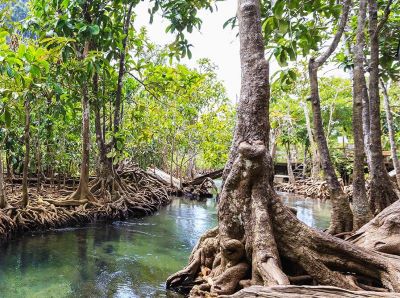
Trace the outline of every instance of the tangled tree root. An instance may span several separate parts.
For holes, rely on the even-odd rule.
[[[302,196],[309,197],[315,199],[319,199],[326,200],[330,198],[330,193],[328,185],[326,181],[315,180],[311,178],[306,179],[298,180],[294,183],[276,183],[274,187],[278,191],[298,194]]]
[[[352,291],[380,291],[400,292],[400,257],[362,248],[356,245],[311,228],[298,220],[293,212],[282,203],[269,184],[270,165],[263,144],[257,141],[250,143],[241,143],[238,150],[239,153],[226,180],[221,196],[219,207],[219,228],[207,232],[200,240],[192,254],[187,267],[168,278],[166,286],[182,292],[191,288],[190,296],[199,297],[210,295],[231,295],[240,289],[253,285],[271,286],[296,284],[333,286]]]
[[[161,184],[155,181],[139,168],[137,168],[131,174],[123,175],[126,183],[129,185],[129,190],[135,190],[127,197],[122,197],[115,201],[106,200],[101,197],[97,197],[97,203],[87,202],[77,205],[75,201],[68,202],[64,199],[55,199],[62,197],[59,191],[53,189],[49,189],[45,192],[37,193],[36,188],[31,188],[29,204],[26,208],[21,209],[13,206],[18,206],[20,199],[20,193],[19,189],[15,190],[11,193],[9,185],[6,189],[8,200],[12,207],[5,209],[0,209],[0,240],[4,240],[15,234],[26,231],[37,230],[45,230],[82,224],[99,220],[123,220],[130,216],[135,216],[151,214],[170,201],[168,194]]]

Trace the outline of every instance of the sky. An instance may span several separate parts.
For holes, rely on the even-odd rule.
[[[210,58],[213,63],[218,67],[217,73],[219,80],[223,81],[227,91],[228,96],[232,102],[237,102],[240,92],[240,83],[241,77],[239,47],[239,39],[237,35],[237,29],[232,30],[229,26],[223,29],[223,24],[231,17],[235,16],[237,7],[237,1],[232,0],[218,2],[218,9],[212,13],[208,11],[200,11],[199,15],[203,22],[200,31],[196,30],[191,34],[187,35],[188,40],[193,46],[191,49],[193,55],[192,59],[185,59],[181,62],[193,67],[196,65],[196,61],[201,58]],[[149,25],[149,16],[148,12],[149,4],[147,1],[142,1],[135,10],[136,14],[135,23],[135,27],[138,28],[143,26],[147,27],[149,37],[151,41],[161,45],[168,44],[174,40],[174,35],[165,33],[165,29],[168,24],[160,15],[156,16],[153,23]],[[329,64],[320,71],[319,75],[349,77],[335,65]],[[270,73],[272,74],[280,67],[275,63],[271,63],[271,68]]]
[[[189,66],[195,66],[198,59],[203,58],[208,58],[218,67],[217,74],[219,79],[224,82],[229,97],[231,101],[236,101],[239,95],[240,89],[240,80],[241,76],[240,69],[239,42],[237,35],[237,29],[233,30],[229,27],[223,29],[224,22],[236,14],[236,7],[237,2],[233,0],[218,2],[218,10],[212,13],[208,11],[201,11],[199,15],[203,21],[202,27],[200,32],[195,30],[192,34],[187,35],[188,40],[193,46],[191,49],[193,55],[192,59],[184,59],[183,62]],[[136,29],[142,26],[147,27],[149,39],[157,44],[164,45],[174,40],[174,35],[164,33],[167,22],[159,16],[155,18],[153,23],[149,25],[149,17],[148,10],[149,6],[148,2],[140,2],[139,6],[135,9],[136,13],[135,24]]]

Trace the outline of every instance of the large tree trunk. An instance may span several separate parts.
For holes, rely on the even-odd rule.
[[[370,202],[371,210],[376,214],[378,213],[398,199],[397,195],[394,188],[394,184],[390,183],[390,179],[385,166],[382,153],[381,132],[380,102],[379,87],[379,31],[378,27],[377,4],[377,0],[369,0],[369,26],[370,48],[370,60],[369,97],[370,119],[371,142],[370,146],[371,154],[371,165]]]
[[[387,125],[388,129],[392,160],[396,175],[396,179],[398,187],[400,187],[400,164],[399,159],[397,155],[397,148],[396,144],[394,126],[393,122],[393,118],[390,106],[389,97],[385,83],[381,79],[381,83],[384,99],[384,105],[386,116]]]
[[[353,218],[348,199],[343,190],[336,175],[334,167],[330,157],[327,141],[324,133],[321,112],[318,79],[318,70],[326,61],[336,48],[342,36],[348,17],[350,5],[350,0],[345,0],[338,30],[330,46],[326,52],[317,58],[311,58],[309,62],[309,74],[311,93],[311,99],[313,115],[313,120],[316,136],[316,140],[323,170],[325,178],[329,186],[332,205],[331,222],[329,229],[329,233],[336,234],[352,230],[353,224]]]
[[[25,208],[28,204],[28,169],[29,165],[30,143],[30,102],[29,98],[26,98],[25,103],[25,122],[24,139],[25,151],[24,160],[23,171],[22,192],[22,204]]]
[[[365,183],[364,162],[365,162],[364,139],[362,115],[363,115],[363,105],[365,93],[364,90],[365,86],[364,63],[364,55],[365,37],[364,30],[366,22],[366,18],[367,0],[360,0],[357,31],[356,38],[356,43],[354,47],[354,60],[353,83],[353,111],[352,120],[354,140],[354,157],[353,180],[353,212],[354,218],[353,227],[355,231],[370,220],[372,216],[369,208]]]
[[[363,278],[371,279],[380,287],[384,287],[391,291],[400,291],[400,260],[378,252],[364,250],[352,244],[311,228],[298,220],[291,210],[283,204],[271,186],[272,163],[267,149],[268,139],[268,65],[265,60],[260,18],[260,0],[240,0],[238,14],[241,54],[242,82],[235,137],[231,150],[232,161],[228,164],[227,177],[222,190],[218,210],[218,227],[205,233],[194,248],[187,267],[168,278],[166,287],[181,290],[192,287],[191,297],[211,297],[208,295],[228,295],[247,285],[262,285],[266,286],[287,285],[294,280],[299,280],[298,276],[293,278],[288,275],[309,275],[312,281],[321,285],[330,285],[352,290],[361,290]]]

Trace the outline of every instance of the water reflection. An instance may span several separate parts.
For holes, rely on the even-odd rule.
[[[302,221],[311,227],[315,227],[321,229],[325,229],[329,227],[330,219],[330,213],[331,209],[330,205],[330,201],[324,201],[316,199],[306,198],[300,198],[296,195],[287,193],[278,193],[282,199],[284,203],[288,205],[297,209],[297,217]]]
[[[26,235],[10,242],[0,249],[0,298],[45,297],[165,297],[164,281],[168,275],[182,268],[185,264],[193,246],[204,231],[216,225],[216,205],[213,199],[201,203],[176,198],[173,203],[153,216],[110,224],[98,224],[81,228],[59,230],[44,234]],[[299,200],[293,197],[284,196],[284,201],[290,205],[297,207],[299,218],[310,225],[325,228],[329,223],[329,208],[325,203]]]

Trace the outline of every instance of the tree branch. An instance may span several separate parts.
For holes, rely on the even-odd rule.
[[[315,59],[315,67],[319,67],[323,65],[326,61],[336,49],[343,34],[345,27],[347,23],[350,9],[351,1],[352,0],[343,0],[343,4],[342,13],[337,31],[332,42],[328,48],[322,55]]]
[[[387,21],[389,17],[391,10],[391,5],[393,2],[393,0],[389,0],[385,9],[384,14],[382,18],[377,27],[375,34],[376,34],[380,32]]]

